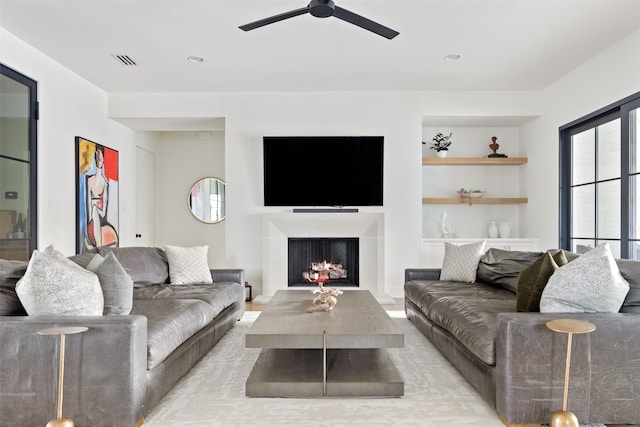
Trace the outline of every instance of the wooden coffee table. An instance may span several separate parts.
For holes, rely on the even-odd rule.
[[[348,290],[338,297],[338,303],[331,311],[307,313],[306,310],[314,296],[307,290],[279,290],[245,335],[246,348],[263,348],[246,383],[246,395],[254,397],[382,396],[403,396],[404,382],[385,348],[404,348],[404,336],[370,292],[365,290]]]

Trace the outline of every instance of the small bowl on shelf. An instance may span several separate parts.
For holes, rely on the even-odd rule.
[[[457,191],[457,192],[461,198],[479,198],[483,197],[486,192],[481,190],[467,190],[463,188]]]

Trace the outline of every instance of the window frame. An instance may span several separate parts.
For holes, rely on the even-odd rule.
[[[29,119],[28,132],[29,162],[25,162],[29,164],[29,213],[28,217],[29,223],[29,235],[27,236],[28,246],[28,253],[31,254],[33,250],[37,249],[38,235],[38,205],[37,201],[38,175],[38,127],[39,113],[38,90],[38,82],[1,63],[0,62],[0,74],[21,83],[29,88]]]
[[[581,132],[601,125],[615,119],[620,119],[620,239],[620,258],[629,258],[630,227],[634,206],[630,201],[633,196],[630,192],[630,161],[636,153],[631,151],[638,149],[636,141],[631,141],[631,130],[635,130],[636,138],[638,129],[632,129],[635,124],[630,122],[629,117],[631,111],[640,107],[640,91],[623,99],[560,127],[559,134],[559,247],[564,249],[571,250],[571,240],[575,237],[571,235],[572,225],[572,143],[572,137]],[[593,239],[598,242],[597,219],[594,225]],[[598,207],[597,198],[594,204],[594,210]],[[640,208],[640,199],[636,203],[636,208]],[[597,143],[595,156],[597,168]],[[594,184],[599,182],[596,175]],[[605,239],[609,241],[618,239]],[[640,175],[640,170],[636,173]]]

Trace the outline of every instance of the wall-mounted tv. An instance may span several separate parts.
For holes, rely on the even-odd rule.
[[[383,182],[384,136],[307,136],[291,137],[265,136],[263,140],[264,178],[264,206],[315,206],[319,207],[368,206],[383,206]]]

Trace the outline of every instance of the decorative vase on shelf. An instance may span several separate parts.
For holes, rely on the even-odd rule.
[[[507,238],[510,236],[511,230],[511,223],[505,222],[501,222],[498,226],[500,238]]]
[[[438,150],[440,151],[436,151],[435,155],[439,158],[446,158],[447,156],[448,150]]]
[[[497,238],[499,234],[498,226],[495,221],[490,221],[488,225],[487,232],[489,237],[492,238]]]

